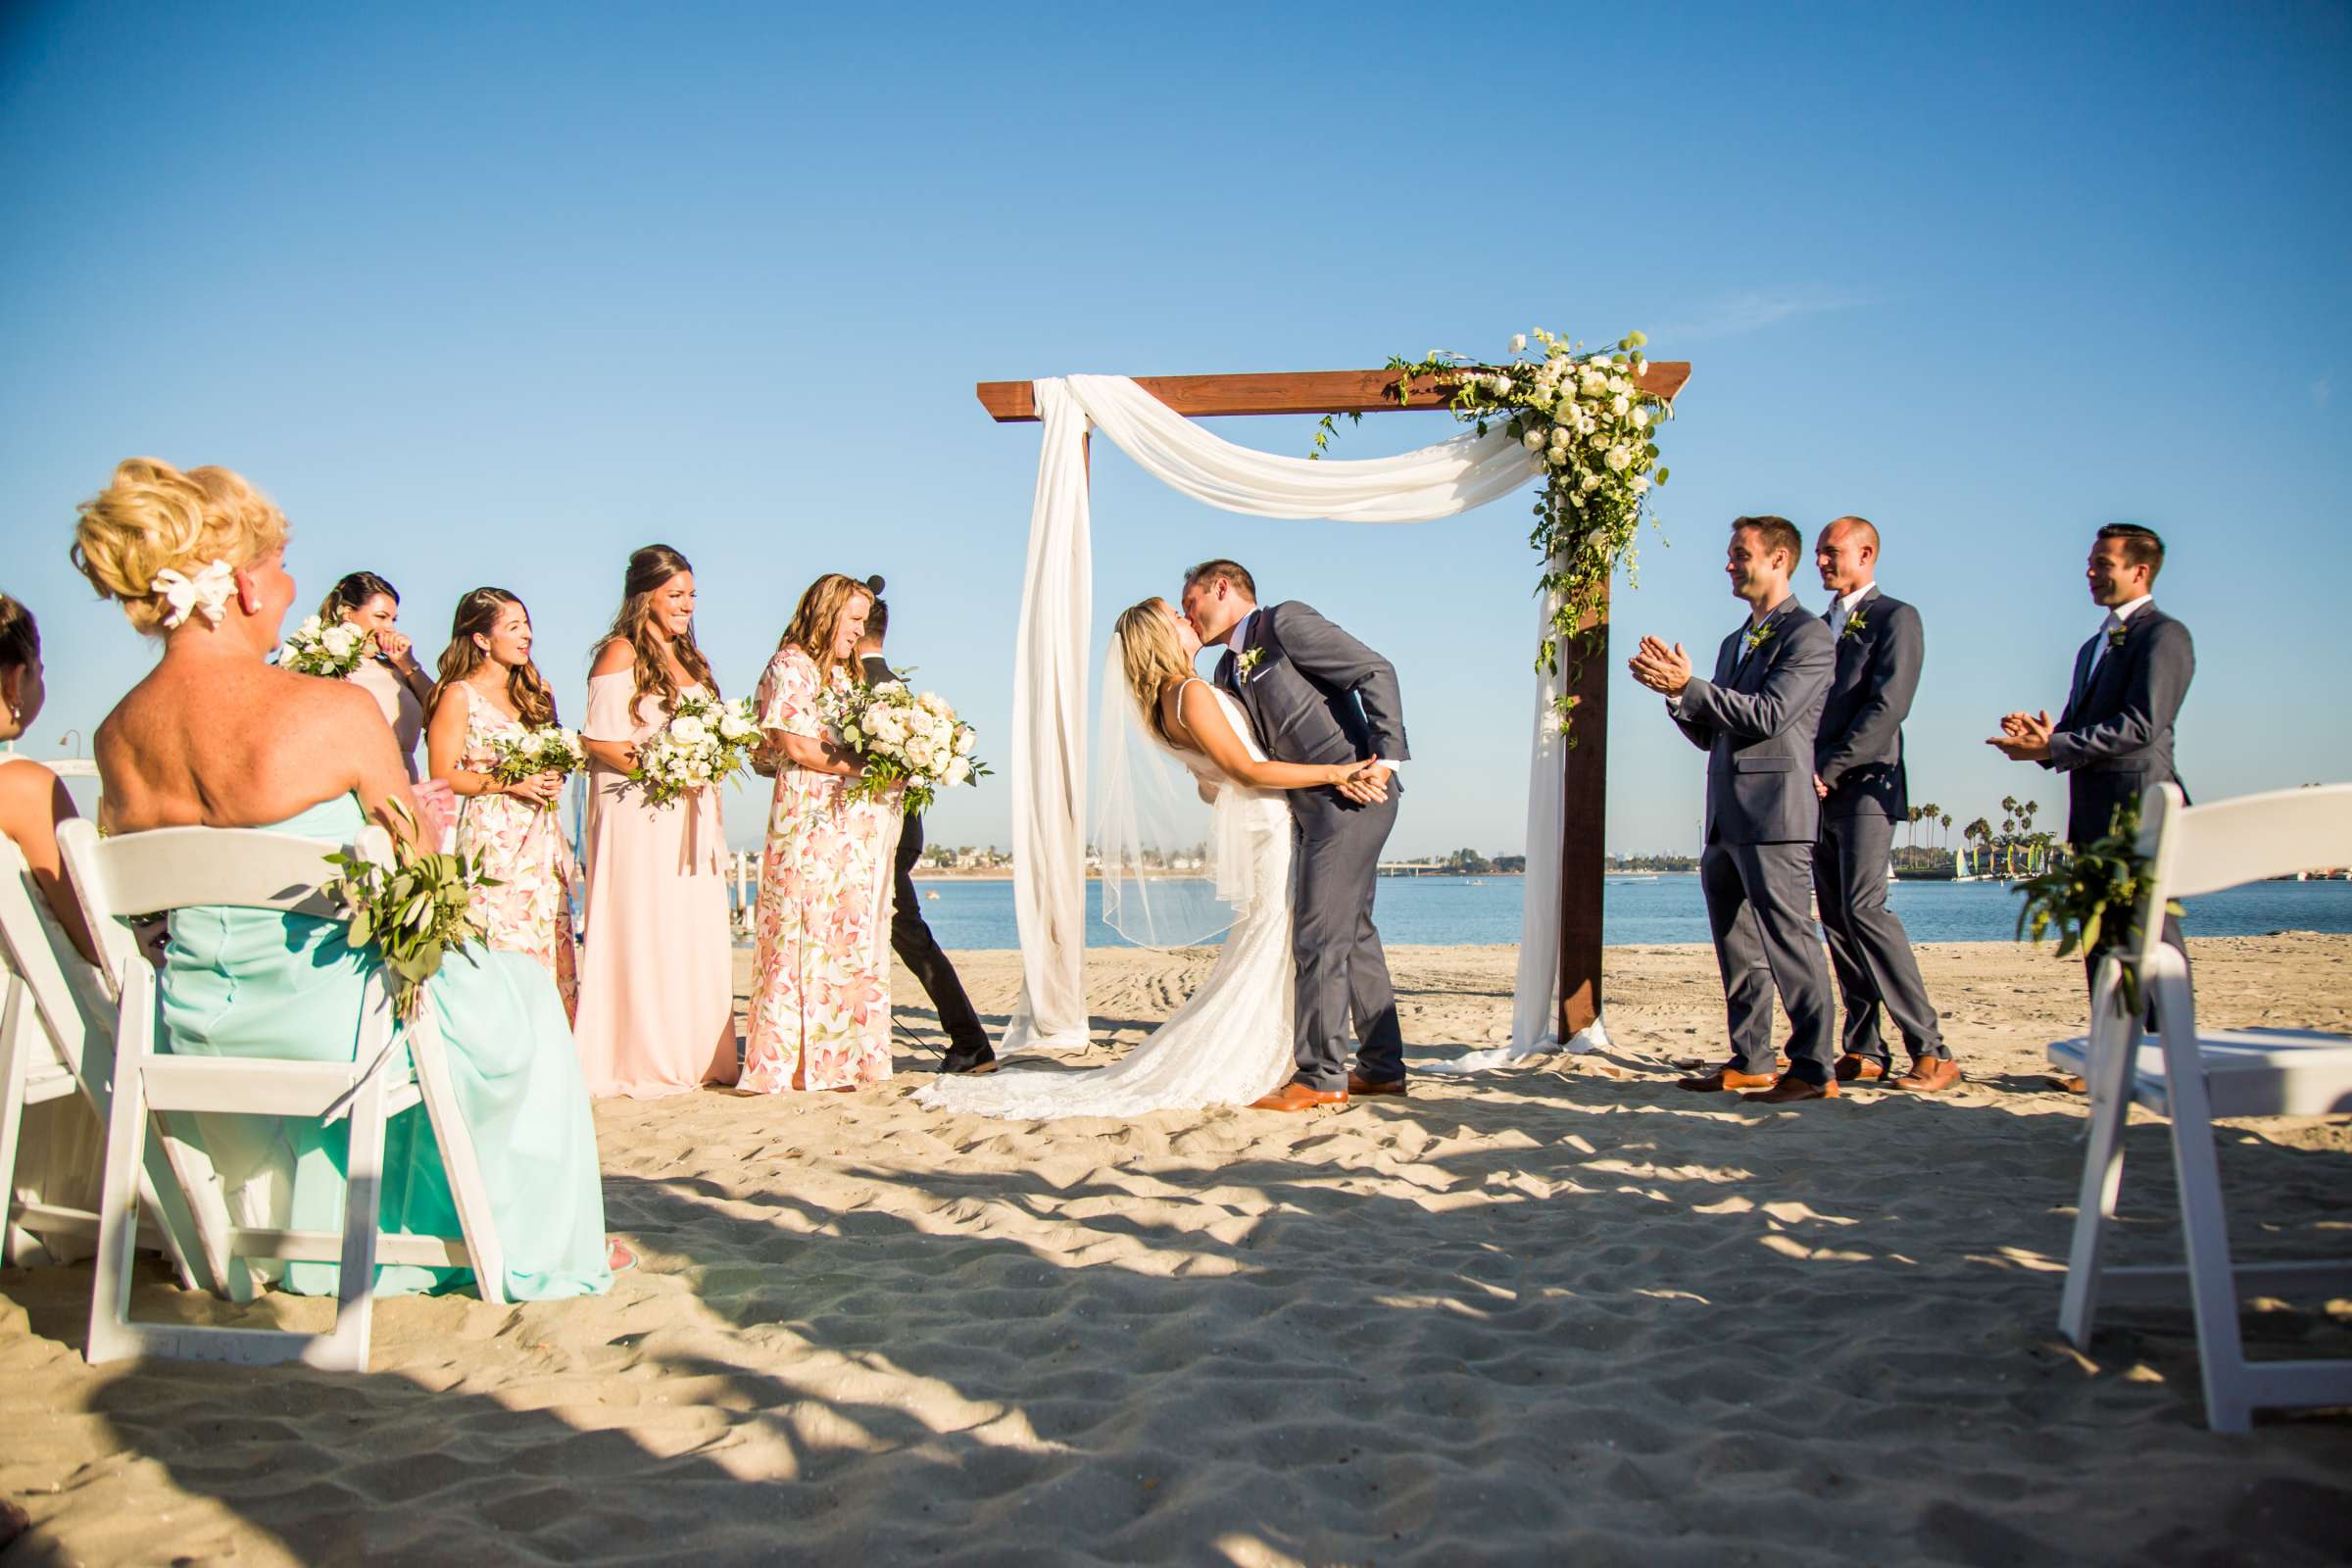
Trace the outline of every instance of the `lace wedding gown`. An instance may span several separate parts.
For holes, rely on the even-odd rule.
[[[1195,776],[1217,790],[1212,814],[1222,892],[1232,892],[1235,918],[1208,978],[1163,1024],[1117,1063],[1088,1071],[1013,1060],[996,1074],[944,1076],[918,1090],[914,1099],[926,1105],[1001,1118],[1129,1117],[1151,1111],[1250,1103],[1294,1075],[1294,963],[1291,941],[1290,877],[1293,822],[1284,792],[1252,790],[1227,779],[1204,756],[1181,751],[1175,754]],[[1228,693],[1216,692],[1230,722],[1255,759],[1263,760],[1242,708]]]

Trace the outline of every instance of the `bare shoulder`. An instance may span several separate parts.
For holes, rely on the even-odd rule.
[[[631,644],[624,638],[611,637],[599,646],[590,672],[592,677],[628,672],[634,668],[635,655]]]
[[[0,829],[13,838],[22,836],[23,826],[38,820],[57,821],[76,814],[58,775],[33,758],[14,758],[0,761]]]

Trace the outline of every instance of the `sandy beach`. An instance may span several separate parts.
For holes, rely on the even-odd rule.
[[[1674,1091],[1667,1061],[1716,1052],[1721,995],[1703,947],[1609,950],[1611,1053],[1471,1079],[1420,1078],[1412,1096],[1303,1118],[1242,1112],[1038,1124],[939,1117],[907,1102],[937,1057],[929,1012],[903,1005],[895,1082],[876,1093],[757,1101],[718,1094],[597,1106],[611,1225],[646,1257],[605,1299],[496,1308],[467,1298],[384,1302],[370,1376],[182,1364],[85,1366],[88,1267],[0,1272],[0,1491],[34,1521],[4,1563],[678,1562],[1808,1563],[2337,1562],[2352,1535],[2352,1420],[2343,1411],[2266,1417],[2239,1439],[2205,1432],[2186,1302],[2117,1307],[2087,1357],[2053,1330],[2083,1107],[2043,1081],[2041,1044],[2081,1027],[2081,970],[2002,944],[1924,948],[1923,969],[1971,1082],[1934,1101],[1875,1091],[1774,1112]],[[2352,1251],[2352,1126],[2248,1123],[2222,1151],[2243,1255]],[[2194,945],[2205,1019],[2352,1029],[2352,938],[2289,934]],[[1506,1038],[1512,953],[1491,948],[1395,951],[1407,1038],[1421,1062]],[[1140,1038],[1205,971],[1205,954],[1089,956],[1101,1059]],[[2176,1236],[2161,1123],[2135,1118],[2127,1176],[2128,1252],[2160,1257]],[[2352,1354],[2352,1301],[2256,1303],[2247,1332],[2270,1354]],[[992,1027],[1013,998],[1015,956],[958,956]],[[177,1291],[150,1264],[137,1310],[229,1322],[239,1310]],[[321,1326],[330,1303],[268,1298],[243,1320]]]

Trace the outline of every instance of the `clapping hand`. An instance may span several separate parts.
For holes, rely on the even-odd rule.
[[[1670,698],[1679,695],[1691,679],[1691,666],[1689,659],[1680,643],[1670,646],[1655,637],[1645,636],[1641,639],[1638,651],[1629,662],[1629,669],[1636,681]]]
[[[2054,723],[2045,710],[2032,715],[2019,711],[2006,714],[2001,721],[2001,734],[1988,738],[1986,742],[2011,760],[2023,761],[2038,761],[2048,760]]]

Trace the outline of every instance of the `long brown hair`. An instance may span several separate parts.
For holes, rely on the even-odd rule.
[[[830,685],[834,668],[845,662],[835,660],[832,651],[835,630],[846,608],[857,598],[876,599],[875,591],[866,583],[840,573],[826,573],[811,583],[801,598],[799,605],[776,649],[779,653],[789,646],[799,646],[815,663],[821,688]],[[854,679],[859,675],[861,667],[854,653],[848,662]]]
[[[485,648],[475,641],[476,637],[488,640],[507,607],[519,608],[528,621],[528,607],[510,591],[485,585],[468,592],[460,600],[453,616],[451,640],[438,661],[438,676],[425,706],[428,716],[437,710],[444,695],[490,660]],[[510,669],[506,690],[522,724],[532,727],[554,724],[558,719],[554,695],[531,660]]]
[[[40,660],[40,644],[37,623],[32,613],[23,603],[4,593],[0,593],[0,670],[28,669]]]
[[[1152,733],[1173,748],[1184,745],[1169,731],[1161,695],[1170,681],[1181,682],[1195,673],[1170,623],[1170,608],[1164,599],[1154,597],[1139,603],[1121,613],[1114,624],[1124,671],[1131,695]]]
[[[596,643],[599,653],[614,639],[628,642],[634,657],[634,684],[631,711],[649,695],[657,696],[663,710],[674,710],[681,692],[652,627],[651,596],[679,574],[693,571],[691,564],[678,551],[662,543],[639,548],[630,556],[624,581],[622,602],[608,632]],[[720,696],[718,685],[690,628],[668,645],[681,666],[705,686],[713,700]]]

